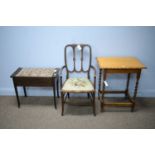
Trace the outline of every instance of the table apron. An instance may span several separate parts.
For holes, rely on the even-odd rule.
[[[107,72],[105,73],[116,73],[120,74],[129,73],[138,73],[142,70],[140,69],[103,69]]]
[[[17,86],[30,86],[34,87],[32,86],[37,87],[41,87],[39,86],[45,87],[43,86],[48,87],[50,87],[54,85],[55,78],[25,78],[15,77],[14,79],[13,77],[14,84]]]

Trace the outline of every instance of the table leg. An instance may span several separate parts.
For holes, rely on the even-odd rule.
[[[18,93],[18,89],[16,85],[14,84],[15,91],[17,100],[18,106],[19,109],[20,107],[20,102]]]
[[[134,94],[133,98],[134,102],[132,105],[131,110],[133,112],[135,107],[135,103],[137,95],[139,82],[140,77],[141,73],[141,70],[140,69],[136,76],[136,82],[135,87]]]
[[[104,81],[106,81],[107,75],[106,69],[105,71],[104,69],[103,79],[103,83],[102,92],[103,90],[102,95],[101,108],[101,112],[105,111],[104,110],[104,96],[105,86]]]
[[[94,116],[96,116],[96,112],[95,99],[95,92],[92,94],[93,98],[93,102],[92,100],[93,108],[93,112]]]
[[[23,88],[25,97],[27,97],[26,87],[24,85]]]
[[[55,109],[57,109],[56,97],[55,86],[55,81],[54,79],[53,85],[53,89],[54,101]]]
[[[128,73],[127,80],[126,88],[125,93],[125,97],[127,98],[128,97],[129,89],[130,79],[130,75],[132,74]]]
[[[101,86],[101,82],[102,70],[100,68],[99,73],[99,79],[98,92],[98,99],[100,99],[100,94]]]

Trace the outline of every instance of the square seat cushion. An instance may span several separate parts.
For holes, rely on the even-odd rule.
[[[66,80],[63,86],[62,91],[63,92],[83,93],[88,92],[92,92],[94,91],[94,87],[90,80],[87,78],[70,78]]]

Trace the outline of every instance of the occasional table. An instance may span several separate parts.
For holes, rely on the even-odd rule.
[[[131,111],[133,112],[134,110],[136,97],[137,95],[139,81],[141,74],[142,69],[143,69],[147,68],[141,62],[141,61],[134,57],[97,57],[97,61],[99,68],[99,78],[98,97],[99,97],[101,104],[101,110],[103,113],[105,105],[106,106],[110,106],[131,107]],[[108,73],[109,74],[127,74],[126,90],[105,90],[105,87],[107,83],[106,81]],[[104,95],[107,94],[125,94],[126,98],[129,99],[129,102],[121,103],[105,103],[104,99]],[[131,74],[134,74],[132,73],[136,74],[136,82],[134,90],[134,94],[132,98],[129,92],[129,86]],[[102,75],[103,73],[103,77],[102,79]]]
[[[27,97],[26,87],[53,87],[54,102],[55,108],[55,109],[57,108],[56,99],[56,90],[57,92],[57,97],[59,97],[59,76],[59,69],[57,68],[18,68],[11,76],[11,77],[13,81],[14,86],[17,100],[18,104],[18,108],[20,108],[20,102],[18,93],[18,89],[16,88],[20,87],[18,86],[23,87],[25,97]]]

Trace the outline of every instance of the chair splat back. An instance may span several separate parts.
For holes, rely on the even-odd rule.
[[[92,64],[92,53],[91,46],[87,44],[69,44],[65,46],[65,64],[67,71],[67,78],[69,77],[69,73],[74,73],[72,72],[81,73],[79,72],[88,73],[89,75],[90,68]],[[71,69],[69,69],[68,61],[70,61],[70,58],[67,57],[67,53],[70,52],[71,52],[71,51],[67,51],[68,48],[71,48],[72,52],[73,52],[73,67],[72,71]],[[86,69],[84,69],[84,52],[85,52],[84,48],[88,48],[89,60],[88,68]],[[79,55],[80,53],[80,68],[79,70],[76,66],[77,58],[77,51]]]

